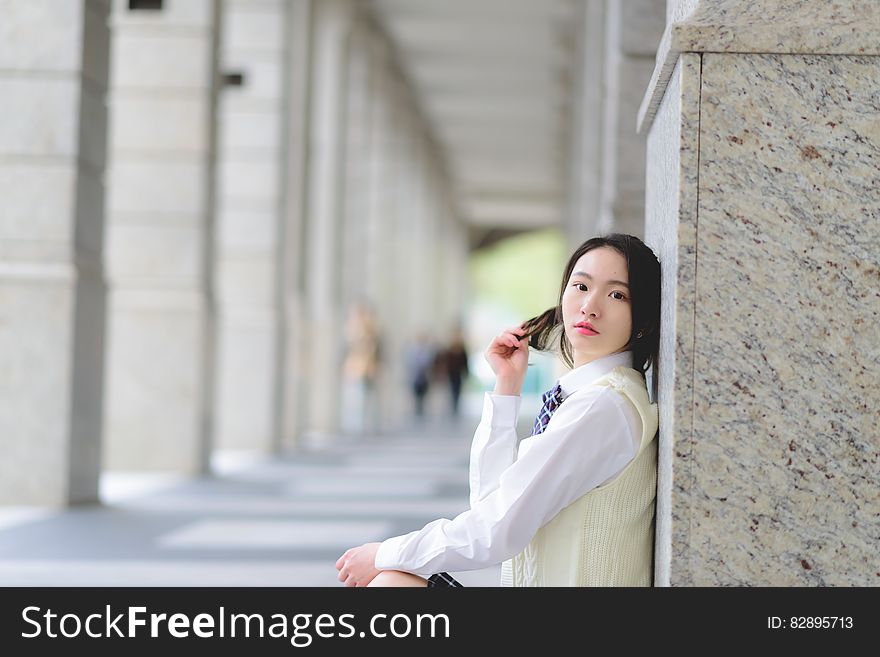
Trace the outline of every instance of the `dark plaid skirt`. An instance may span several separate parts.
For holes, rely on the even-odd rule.
[[[445,572],[435,574],[431,575],[428,579],[427,587],[463,587],[463,585]]]

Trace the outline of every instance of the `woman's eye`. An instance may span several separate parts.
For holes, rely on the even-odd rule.
[[[583,288],[585,289],[580,291],[586,291],[586,285],[582,283],[575,284],[575,285],[578,289]]]
[[[624,294],[618,291],[614,291],[616,292],[612,292],[612,294],[620,295],[619,297],[615,297],[616,299],[623,300],[626,298]]]

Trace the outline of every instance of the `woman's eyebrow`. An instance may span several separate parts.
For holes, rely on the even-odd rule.
[[[581,276],[591,280],[594,278],[589,274],[581,271],[577,271],[572,274],[572,276]],[[612,280],[607,281],[608,283],[621,285],[627,287],[628,290],[630,286],[626,282],[614,279],[610,279]]]

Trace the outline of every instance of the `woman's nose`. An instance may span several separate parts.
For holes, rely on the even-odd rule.
[[[588,298],[581,306],[581,312],[586,315],[599,317],[599,309],[597,305],[592,298]]]

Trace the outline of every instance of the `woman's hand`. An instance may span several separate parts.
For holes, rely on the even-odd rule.
[[[486,359],[496,375],[495,394],[519,395],[524,381],[527,369],[529,348],[525,330],[520,325],[506,330],[496,336],[489,345],[484,353]]]
[[[336,562],[336,567],[339,572],[338,579],[347,587],[366,587],[381,571],[375,567],[375,559],[380,543],[374,542],[347,550]]]

